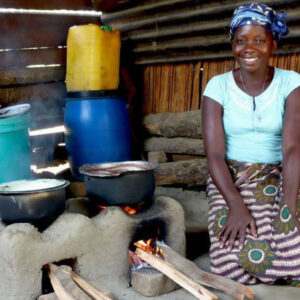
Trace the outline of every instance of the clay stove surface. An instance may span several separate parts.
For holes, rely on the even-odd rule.
[[[109,207],[91,219],[79,213],[72,213],[72,205],[69,211],[61,215],[54,223],[41,233],[33,225],[26,223],[13,224],[8,226],[2,225],[0,235],[0,300],[32,300],[37,298],[41,293],[42,266],[48,263],[76,257],[75,272],[97,288],[111,291],[116,299],[152,299],[139,294],[128,286],[130,278],[130,269],[128,249],[137,227],[142,221],[158,218],[163,220],[167,225],[165,237],[165,242],[180,254],[185,254],[185,239],[184,216],[183,210],[179,203],[171,198],[162,196],[156,198],[151,208],[132,216],[127,214],[120,207]],[[171,299],[194,299],[185,292],[176,291]],[[163,298],[167,296],[155,296],[154,299]]]

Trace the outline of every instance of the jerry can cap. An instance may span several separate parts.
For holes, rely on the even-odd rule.
[[[111,26],[103,25],[100,27],[102,30],[111,31],[113,31],[113,28]]]

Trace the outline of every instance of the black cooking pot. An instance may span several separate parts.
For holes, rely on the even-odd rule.
[[[96,204],[103,205],[128,206],[134,206],[140,203],[144,203],[152,201],[155,187],[154,174],[154,165],[145,161],[128,161],[124,162],[109,163],[95,164],[88,164],[81,166],[79,170],[84,176],[86,192],[90,200]]]
[[[34,180],[27,180],[13,181],[0,184],[0,217],[3,221],[11,223],[12,222],[32,222],[43,219],[48,220],[55,220],[59,214],[63,212],[65,208],[66,193],[65,188],[69,185],[69,181],[52,179],[38,179]]]

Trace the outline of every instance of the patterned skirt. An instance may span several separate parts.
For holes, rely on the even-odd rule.
[[[247,230],[245,244],[241,250],[238,247],[238,241],[235,241],[234,247],[231,251],[227,251],[226,246],[222,249],[217,237],[226,220],[228,209],[225,201],[213,182],[209,177],[207,188],[207,193],[209,201],[209,232],[211,244],[210,248],[211,266],[212,272],[232,279],[245,284],[254,284],[260,282],[269,283],[273,283],[278,279],[286,279],[291,285],[300,287],[300,236],[293,220],[282,196],[282,179],[281,174],[282,168],[280,164],[246,163],[229,160],[227,162],[236,186],[240,192],[243,198],[245,203],[256,222],[258,238],[254,238]],[[298,211],[300,211],[300,200],[298,200]]]

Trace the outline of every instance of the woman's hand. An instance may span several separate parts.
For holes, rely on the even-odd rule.
[[[223,248],[228,240],[228,245],[227,247],[228,251],[231,251],[235,240],[239,237],[239,249],[242,249],[243,245],[244,245],[246,232],[248,226],[252,235],[257,239],[257,231],[255,221],[246,206],[241,202],[241,205],[236,206],[230,208],[228,214],[226,222],[219,234],[218,238],[221,244],[220,247]]]

